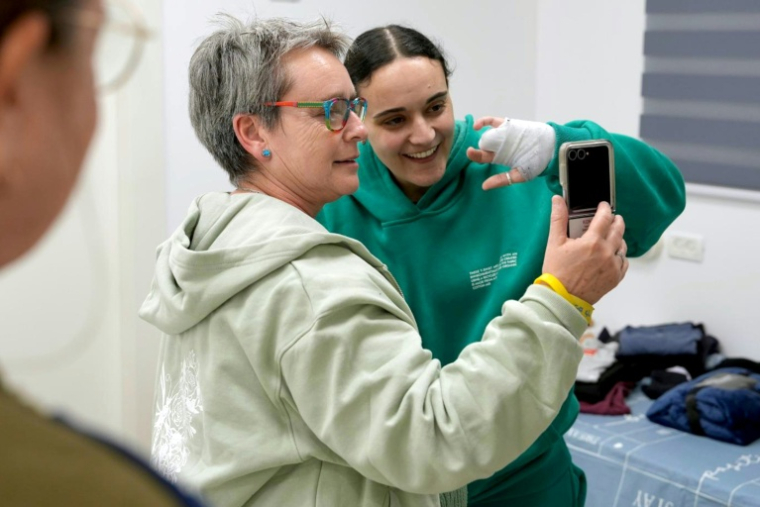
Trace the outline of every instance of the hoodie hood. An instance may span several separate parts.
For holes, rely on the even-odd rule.
[[[360,143],[359,172],[360,187],[353,197],[383,223],[412,218],[424,213],[437,211],[449,204],[456,195],[457,184],[450,184],[459,178],[470,165],[478,165],[466,156],[467,147],[477,147],[481,133],[473,129],[473,117],[469,114],[464,121],[456,121],[454,137],[444,176],[424,194],[418,203],[412,203],[394,181],[390,172],[377,156],[369,143]]]
[[[184,221],[168,240],[158,247],[156,270],[151,289],[139,312],[140,317],[168,334],[179,334],[196,325],[236,294],[315,247],[329,243],[342,243],[376,267],[383,266],[360,243],[342,236],[329,233],[317,222],[299,210],[277,199],[259,194],[232,195],[220,192],[203,195],[193,202]]]

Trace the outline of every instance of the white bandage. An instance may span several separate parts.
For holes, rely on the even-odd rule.
[[[556,140],[555,130],[547,124],[539,122],[511,119],[507,118],[501,126],[491,129],[484,133],[479,142],[479,149],[494,152],[495,156],[493,163],[518,169],[526,181],[531,180],[541,174],[548,165],[554,155]]]

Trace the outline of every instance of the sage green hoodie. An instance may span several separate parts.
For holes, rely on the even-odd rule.
[[[163,331],[154,425],[152,460],[170,478],[198,488],[215,506],[404,506],[439,506],[439,494],[488,476],[519,456],[549,426],[570,391],[582,352],[576,340],[587,325],[573,306],[547,288],[532,285],[519,301],[505,301],[500,314],[485,327],[482,340],[465,348],[456,360],[444,367],[422,347],[415,321],[394,280],[382,264],[358,242],[327,231],[313,219],[285,203],[264,195],[213,193],[197,198],[180,228],[159,248],[155,279],[140,315]]]

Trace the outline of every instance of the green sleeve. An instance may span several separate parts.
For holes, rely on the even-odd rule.
[[[609,140],[613,145],[615,156],[615,178],[617,213],[624,218],[626,226],[625,238],[628,248],[628,257],[636,257],[642,255],[655,244],[667,228],[685,208],[685,187],[681,173],[668,157],[642,141],[628,136],[608,132],[596,123],[585,120],[576,120],[563,125],[549,123],[556,131],[556,144],[554,157],[543,174],[550,189],[555,193],[560,194],[558,151],[563,142],[599,139]]]

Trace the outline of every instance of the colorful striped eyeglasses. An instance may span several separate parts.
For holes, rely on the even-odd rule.
[[[352,110],[363,122],[366,115],[367,105],[367,99],[360,97],[351,100],[342,98],[334,98],[321,102],[304,102],[288,101],[264,102],[264,106],[281,107],[314,108],[318,108],[322,107],[324,111],[326,127],[330,130],[336,132],[342,130],[346,125]]]

